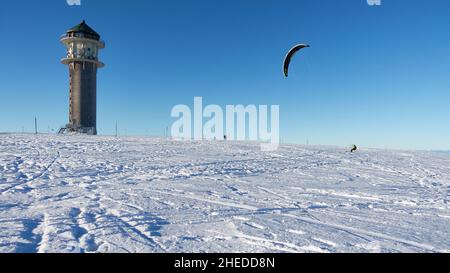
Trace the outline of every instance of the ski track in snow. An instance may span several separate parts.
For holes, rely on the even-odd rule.
[[[257,143],[212,141],[181,142],[155,138],[133,137],[104,137],[1,134],[0,142],[0,252],[226,252],[450,252],[450,157],[448,153],[367,149],[351,154],[343,148],[284,145],[276,152],[261,152]]]

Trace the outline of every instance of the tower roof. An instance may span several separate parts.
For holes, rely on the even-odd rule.
[[[87,34],[93,36],[97,39],[101,38],[100,37],[100,35],[90,27],[86,24],[85,20],[84,19],[81,23],[73,27],[66,32],[69,33],[78,33]]]

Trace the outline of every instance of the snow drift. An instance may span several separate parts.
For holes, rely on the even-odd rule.
[[[0,252],[446,252],[450,251],[450,155],[445,153],[375,150],[363,150],[353,154],[340,148],[287,145],[274,152],[261,152],[257,143],[213,141],[195,142],[181,142],[152,138],[132,138],[32,135],[7,135],[0,135]]]

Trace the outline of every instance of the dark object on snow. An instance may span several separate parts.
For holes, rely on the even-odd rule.
[[[227,140],[227,135],[224,135],[224,140]]]
[[[356,152],[358,148],[357,147],[356,145],[353,145],[353,148],[351,149],[351,153]]]

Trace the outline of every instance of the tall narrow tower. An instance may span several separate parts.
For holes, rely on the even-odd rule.
[[[80,24],[68,30],[61,40],[67,50],[67,54],[66,58],[62,59],[62,63],[69,66],[69,80],[70,84],[69,99],[69,123],[66,127],[66,131],[97,135],[96,120],[97,69],[104,67],[104,63],[100,62],[98,56],[99,50],[105,48],[105,43],[100,40],[100,35],[87,25],[84,20]]]

